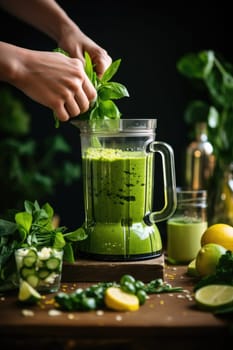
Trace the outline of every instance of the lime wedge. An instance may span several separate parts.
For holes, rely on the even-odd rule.
[[[196,268],[196,259],[193,259],[188,265],[187,270],[187,274],[190,276],[194,277],[199,276],[199,275]]]
[[[105,303],[107,307],[114,310],[123,311],[135,311],[139,309],[139,300],[137,296],[136,295],[124,292],[121,288],[117,287],[108,287],[105,293]]]
[[[41,295],[28,283],[26,281],[22,281],[20,284],[19,288],[18,299],[20,302],[30,304],[35,304],[41,299]]]
[[[222,307],[233,305],[233,286],[227,285],[223,285],[214,284],[210,285],[207,285],[197,290],[194,295],[195,300],[199,306],[200,307],[204,309],[213,310]]]

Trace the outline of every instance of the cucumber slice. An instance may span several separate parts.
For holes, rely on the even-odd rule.
[[[45,264],[48,269],[53,271],[58,270],[60,269],[61,261],[60,259],[55,257],[52,257],[48,259],[45,263]]]
[[[37,256],[35,254],[33,255],[28,255],[23,258],[23,265],[27,267],[31,267],[34,266],[37,260]]]
[[[34,275],[36,273],[34,268],[22,267],[21,271],[20,269],[20,274],[23,279],[25,279],[30,275]]]
[[[29,275],[28,277],[27,275],[26,281],[34,288],[36,288],[39,284],[40,280],[38,276],[34,275]]]
[[[41,295],[29,284],[25,281],[22,281],[20,284],[19,288],[18,299],[20,302],[30,304],[34,304],[38,302],[41,298]]]
[[[38,273],[37,273],[40,279],[44,279],[48,277],[50,273],[51,272],[47,269],[44,268],[40,269],[39,269]]]

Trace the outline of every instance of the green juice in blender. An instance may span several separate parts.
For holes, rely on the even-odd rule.
[[[81,252],[89,252],[96,257],[101,256],[101,259],[122,260],[132,256],[136,259],[141,259],[161,255],[162,244],[159,231],[155,224],[148,225],[144,222],[144,218],[147,213],[151,212],[153,189],[152,179],[153,165],[153,154],[140,151],[124,151],[119,149],[103,148],[93,148],[89,147],[83,157],[84,195],[86,212],[85,227],[88,235],[87,239],[81,242],[80,247]]]

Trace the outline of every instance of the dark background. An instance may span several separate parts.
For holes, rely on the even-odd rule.
[[[188,52],[211,49],[221,53],[228,61],[233,62],[232,45],[232,25],[231,12],[223,1],[214,6],[211,2],[173,2],[143,1],[112,1],[62,0],[58,2],[81,28],[89,36],[108,51],[114,60],[121,57],[122,61],[119,71],[113,79],[125,85],[129,89],[130,97],[117,101],[118,106],[122,113],[122,117],[158,118],[157,140],[168,142],[173,148],[175,155],[177,184],[181,185],[182,178],[184,171],[183,154],[188,141],[188,131],[183,119],[183,115],[186,104],[194,96],[194,92],[188,81],[177,72],[176,63],[179,58]],[[29,99],[20,92],[15,91],[23,100],[28,111],[32,116],[32,136],[40,141],[49,134],[62,133],[72,146],[73,152],[72,156],[75,161],[80,162],[80,146],[78,130],[68,123],[62,124],[59,129],[55,129],[51,111]],[[1,40],[36,50],[52,50],[58,45],[40,32],[5,13],[0,13]],[[60,214],[62,223],[71,228],[81,225],[83,220],[82,180],[81,179],[68,188],[60,185],[50,200],[56,211]]]

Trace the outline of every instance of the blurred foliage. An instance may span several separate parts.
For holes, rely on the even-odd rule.
[[[71,148],[62,135],[58,134],[46,138],[42,141],[38,141],[30,137],[30,123],[31,117],[26,111],[22,102],[14,96],[10,90],[4,88],[0,90],[0,198],[0,213],[3,213],[10,208],[18,209],[23,207],[24,200],[40,200],[49,196],[53,196],[56,187],[59,183],[67,187],[80,177],[80,165],[72,162],[69,158],[71,152]]]
[[[208,126],[208,134],[209,140],[213,145],[215,154],[218,162],[225,164],[230,164],[233,160],[233,65],[220,55],[213,51],[202,51],[195,53],[189,53],[180,58],[177,63],[177,70],[193,83],[194,88],[198,90],[201,95],[205,94],[205,100],[201,99],[190,101],[184,113],[184,119],[191,127],[199,121],[205,121]]]

